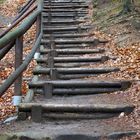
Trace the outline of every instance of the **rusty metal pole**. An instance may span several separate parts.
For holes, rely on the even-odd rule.
[[[23,58],[23,36],[19,37],[16,39],[15,50],[15,70],[22,64]],[[21,101],[22,95],[21,91],[22,89],[22,75],[21,73],[15,82],[14,85],[14,92],[15,94],[13,100],[13,104],[16,106],[18,106]]]

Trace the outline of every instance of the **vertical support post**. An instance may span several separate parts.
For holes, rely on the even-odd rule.
[[[48,24],[50,27],[51,23],[51,17],[52,15],[50,10],[49,9],[48,16]]]
[[[74,13],[73,19],[76,20],[78,17],[78,11],[75,10]]]
[[[55,44],[54,37],[52,35],[50,41],[51,39],[51,49],[55,49]]]
[[[41,31],[41,23],[42,25],[41,20],[41,14],[39,14],[37,18],[36,25],[36,39],[37,39]],[[40,48],[38,48],[34,56],[34,59],[38,59],[40,54],[39,51],[40,53]]]
[[[37,18],[36,25],[36,31],[37,31],[36,35],[36,39],[37,39],[41,31],[41,14],[39,14]]]
[[[31,110],[31,114],[33,122],[40,123],[42,119],[42,106],[32,106]]]
[[[82,33],[82,30],[80,26],[78,26],[78,33]]]
[[[57,51],[52,49],[48,52],[48,57],[57,57],[58,55]]]
[[[49,39],[50,40],[48,44],[50,49],[54,49],[55,47],[55,43],[54,38],[52,34],[50,34]]]
[[[48,15],[48,24],[50,27],[51,23],[51,15],[52,17],[51,12],[51,8],[49,8]],[[49,2],[49,6],[51,6],[51,0],[47,1]]]
[[[53,85],[50,83],[46,83],[48,84],[44,84],[43,89],[44,87],[44,92],[45,96],[47,99],[52,98],[53,90]]]
[[[58,73],[57,69],[50,69],[50,76],[51,80],[57,80],[58,78]]]
[[[51,0],[48,0],[49,4],[50,7],[51,5]]]
[[[49,57],[48,60],[48,67],[50,68],[54,68],[54,58],[53,57]]]
[[[20,36],[22,37],[18,37],[16,40],[15,49],[15,69],[16,69],[22,64],[23,54],[23,36]],[[14,85],[14,92],[15,94],[13,100],[13,104],[16,106],[18,106],[21,101],[21,97],[22,95],[21,91],[22,85],[22,75],[21,73],[15,82]]]

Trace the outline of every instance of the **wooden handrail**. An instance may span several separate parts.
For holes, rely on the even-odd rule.
[[[20,26],[19,24],[19,27],[18,27],[12,31],[7,33],[6,35],[1,38],[0,39],[0,50],[10,43],[10,42],[14,40],[18,37],[24,34],[36,20],[37,16],[41,13],[41,9],[38,9],[32,14],[24,21],[23,22]]]
[[[29,15],[20,25],[11,31],[7,33],[1,38],[0,39],[0,58],[3,57],[15,44],[15,62],[16,66],[15,68],[16,70],[10,75],[8,79],[6,79],[2,85],[0,87],[0,96],[2,96],[9,87],[15,82],[15,96],[21,96],[22,78],[22,74],[24,70],[26,70],[27,67],[33,58],[34,55],[38,49],[41,41],[42,36],[41,23],[41,16],[43,0],[37,0],[38,4],[37,8],[35,11],[33,10],[37,7],[35,6],[28,11],[23,14],[13,25],[17,25],[20,21],[20,20],[28,15]],[[35,22],[37,22],[37,24],[41,26],[37,27],[36,38],[35,44],[30,53],[25,59],[23,63],[23,36],[32,26]],[[32,12],[33,12],[31,15],[28,14]],[[10,28],[9,30],[11,30]]]
[[[2,86],[0,86],[0,96],[2,96],[7,89],[12,85],[19,76],[24,71],[28,68],[27,67],[31,61],[35,53],[38,48],[41,41],[42,36],[42,32],[41,32],[37,40],[36,41],[34,46],[33,49],[32,49],[30,54],[26,57],[24,61],[16,70],[16,71],[13,72],[12,75],[10,75],[8,79],[4,82]]]
[[[0,38],[7,34],[9,31],[15,27],[16,27],[17,23],[18,24],[24,19],[32,12],[37,8],[37,5],[33,6],[30,10],[29,8],[29,11],[27,11],[18,19],[13,23],[12,24],[9,28],[0,35]]]
[[[5,56],[14,45],[15,43],[15,39],[14,41],[10,42],[7,46],[0,50],[0,60]]]
[[[28,0],[23,6],[23,8],[22,6],[18,12],[19,13],[20,13],[30,4],[32,0]]]
[[[21,10],[21,11],[18,15],[13,21],[12,23],[13,23],[25,13],[33,4],[36,0],[28,0],[31,2],[27,3],[28,4],[24,6],[23,10]]]

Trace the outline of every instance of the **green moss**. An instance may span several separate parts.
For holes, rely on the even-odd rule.
[[[1,4],[6,0],[0,0],[0,4]]]
[[[109,4],[105,7],[102,9],[95,9],[93,13],[93,20],[101,20],[105,18],[106,17],[107,18],[113,15],[115,15],[121,11],[123,6],[121,5],[123,4],[115,2],[115,5],[113,2],[109,2],[111,3]]]

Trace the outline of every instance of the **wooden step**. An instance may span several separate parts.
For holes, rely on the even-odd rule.
[[[52,25],[56,25],[60,24],[61,26],[64,25],[71,25],[72,24],[73,25],[83,23],[87,21],[83,20],[43,20],[43,24],[46,25],[51,24],[52,27]]]
[[[20,103],[19,110],[20,111],[31,111],[33,106],[38,106],[42,107],[43,111],[46,112],[59,112],[57,113],[61,112],[61,113],[63,112],[76,113],[74,112],[78,113],[76,112],[85,113],[90,113],[94,112],[92,113],[99,112],[110,113],[114,112],[112,113],[130,112],[134,109],[134,106],[132,105],[114,105],[98,104],[94,105],[96,104],[81,104],[83,105],[77,104],[52,104],[50,103],[46,104],[48,103],[43,104],[39,103],[28,103],[24,104],[25,103],[21,104]]]
[[[62,8],[67,9],[72,9],[81,8],[79,9],[83,8],[87,8],[90,6],[86,4],[81,5],[77,4],[79,5],[74,4],[70,4],[68,5],[55,5],[57,6],[49,5],[46,6],[45,4],[43,7],[45,9],[64,9]]]
[[[54,61],[54,63],[61,63],[59,62],[64,63],[75,63],[90,62],[104,62],[110,59],[109,58],[108,56],[102,56],[100,57],[90,57],[86,58],[82,57],[59,57],[49,58],[49,59],[44,57],[45,58],[38,58],[37,61],[39,63],[49,63],[47,62],[51,60],[50,59],[53,59],[50,61]]]
[[[42,38],[45,39],[45,38],[49,38],[49,40],[52,36],[55,40],[55,38],[63,38],[61,39],[66,38],[78,38],[85,37],[89,37],[94,35],[94,33],[92,34],[85,33],[83,34],[54,34],[48,35],[50,34],[44,34]]]
[[[125,104],[118,105],[104,104],[82,104],[74,103],[70,104],[70,103],[65,104],[57,103],[23,103],[19,105],[19,119],[24,113],[24,119],[27,119],[31,114],[32,121],[36,122],[40,122],[44,119],[43,118],[51,119],[55,118],[56,119],[69,119],[67,120],[76,119],[104,119],[116,116],[119,116],[120,113],[123,112],[128,114],[133,111],[135,107],[133,105]],[[29,112],[28,113],[28,114],[25,113]]]
[[[62,44],[69,44],[67,45],[72,44],[96,44],[103,43],[104,44],[109,42],[106,40],[102,40],[102,41],[97,39],[87,40],[89,39],[85,40],[81,40],[83,39],[77,40],[72,39],[74,40],[71,39],[71,40],[66,39],[68,40],[64,39],[56,40],[52,40],[42,39],[41,42],[41,44],[46,44],[44,45],[48,44],[52,42],[59,45]]]
[[[58,10],[58,12],[56,11],[57,12],[53,11],[47,11],[43,10],[42,15],[43,18],[49,17],[54,18],[54,17],[63,18],[61,17],[66,18],[71,18],[71,17],[75,18],[78,17],[76,18],[81,17],[83,18],[88,15],[88,12],[84,11],[83,12],[81,11],[78,12],[77,10],[76,12],[72,11],[74,12],[70,11],[71,12],[67,11],[65,13],[65,10],[63,11]]]
[[[85,25],[87,26],[73,26],[65,27],[57,26],[53,27],[49,26],[45,26],[43,29],[43,31],[68,31],[71,30],[69,31],[73,30],[72,31],[78,30],[82,29],[80,30],[85,30],[93,28],[93,26],[89,25]]]
[[[131,86],[131,82],[129,81],[101,81],[85,80],[55,80],[57,81],[53,80],[55,81],[51,80],[53,81],[49,80],[51,81],[38,81],[34,83],[32,82],[33,83],[29,83],[29,87],[32,88],[41,88],[46,84],[51,84],[54,86],[52,87],[61,88],[119,88],[123,90],[124,90],[130,87]]]
[[[61,13],[62,14],[67,13],[65,14],[72,13],[70,14],[75,13],[83,14],[81,13],[87,14],[88,13],[87,10],[77,9],[72,10],[74,9],[43,9],[43,13],[41,14],[48,14],[46,13],[50,12],[54,14],[60,14]]]
[[[88,96],[89,95],[93,95],[98,94],[96,95],[102,94],[111,93],[119,91],[123,90],[122,89],[118,87],[119,88],[116,88],[112,87],[114,88],[74,88],[76,89],[68,88],[62,88],[64,89],[60,88],[62,89],[58,88],[55,88],[51,91],[52,93],[50,97],[54,95],[57,96],[71,96],[80,95],[84,95]],[[45,93],[44,88],[34,88],[32,89],[35,94],[39,94],[44,95],[46,96],[47,99],[48,97],[46,94],[48,93]],[[65,79],[61,77],[59,77],[63,80],[68,80],[71,78],[67,79],[65,75]]]
[[[53,95],[62,96],[79,95],[81,96],[86,95],[101,94],[110,93],[118,91],[123,91],[127,89],[131,86],[131,82],[129,81],[102,81],[84,80],[44,80],[46,81],[42,81],[30,82],[28,87],[34,91],[34,93],[44,94],[45,98],[52,98]]]
[[[51,2],[53,1],[49,2],[44,2],[44,5],[47,6],[51,5],[52,6],[58,6],[71,5],[75,4],[78,5],[78,4],[81,5],[85,4],[85,2],[75,1],[71,2],[65,1]]]
[[[47,4],[56,4],[60,5],[71,4],[82,4],[87,2],[85,1],[49,1],[51,2],[48,1],[44,1],[45,6]]]
[[[36,68],[35,68],[33,72],[35,76],[36,75],[47,75],[51,78],[49,79],[58,80],[58,79],[65,80],[76,79],[80,79],[85,77],[94,76],[98,74],[99,76],[99,74],[103,74],[107,73],[116,72],[120,70],[117,68],[50,68],[38,67]]]
[[[90,44],[71,44],[59,45],[55,44],[56,48],[61,49],[77,49],[75,48],[79,49],[78,48],[84,49],[82,48],[92,48],[98,45],[99,44],[95,45],[91,44],[93,45]],[[46,45],[43,45],[45,48],[46,46]],[[49,47],[51,46],[47,46],[48,47]]]
[[[90,74],[88,75],[93,74],[101,74],[105,73],[116,72],[120,70],[119,68],[54,68],[50,69],[52,68],[37,67],[36,67],[33,72],[35,74],[50,74],[52,70],[56,70],[58,74]]]
[[[55,53],[57,55],[73,55],[88,54],[92,54],[97,53],[95,54],[99,53],[102,53],[106,51],[103,49],[75,49],[77,48],[73,49],[54,49],[56,50],[47,49],[43,48],[45,49],[40,49],[40,53],[42,54]]]

